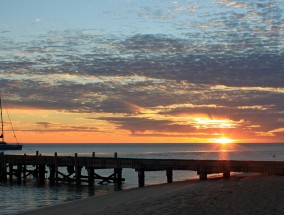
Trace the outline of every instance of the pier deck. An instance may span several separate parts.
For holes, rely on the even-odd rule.
[[[95,180],[100,180],[100,183],[109,182],[113,182],[119,185],[125,180],[122,177],[122,169],[126,168],[135,169],[138,173],[138,185],[141,187],[145,185],[145,171],[166,171],[167,180],[170,184],[173,180],[173,170],[182,170],[195,171],[199,176],[200,180],[206,180],[208,174],[222,173],[225,178],[229,178],[231,172],[246,172],[263,173],[273,175],[284,175],[284,161],[248,161],[226,160],[202,160],[180,159],[153,159],[131,158],[119,158],[115,152],[114,157],[95,157],[95,153],[90,157],[80,157],[76,154],[73,156],[57,156],[57,152],[52,156],[45,156],[38,153],[35,155],[11,155],[0,153],[0,181],[12,180],[14,178],[19,182],[26,179],[30,175],[43,182],[47,174],[51,183],[67,182],[79,185],[83,182],[93,185]],[[97,169],[114,169],[113,174],[106,176],[101,176],[94,172]],[[82,168],[87,169],[87,175],[82,175]],[[61,169],[67,169],[64,171]]]

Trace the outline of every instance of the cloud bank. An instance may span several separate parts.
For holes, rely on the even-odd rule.
[[[282,1],[243,1],[220,0],[210,1],[205,4],[194,1],[187,3],[179,0],[168,4],[158,0],[152,5],[136,5],[135,12],[138,24],[141,20],[154,23],[170,24],[174,32],[148,33],[141,31],[122,34],[100,33],[95,29],[76,29],[57,31],[49,30],[38,36],[32,37],[27,41],[9,38],[10,31],[0,31],[0,82],[2,91],[13,107],[49,109],[78,113],[91,113],[98,116],[90,118],[108,122],[120,129],[127,130],[133,135],[161,135],[181,136],[190,134],[199,137],[210,134],[242,132],[243,137],[249,139],[256,136],[283,136],[284,120],[284,30],[283,5]],[[214,120],[226,119],[225,126],[220,122],[214,124]],[[200,127],[196,127],[196,119],[208,119],[199,123]],[[41,126],[49,127],[49,122],[37,122]],[[41,18],[35,18],[36,24],[42,24]],[[120,15],[116,11],[115,16]]]

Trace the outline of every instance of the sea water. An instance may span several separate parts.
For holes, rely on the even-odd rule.
[[[284,161],[284,144],[231,144],[227,145],[211,144],[35,144],[25,144],[22,151],[6,151],[5,154],[21,154],[34,155],[38,152],[43,155],[54,155],[55,151],[60,156],[72,156],[76,153],[80,156],[91,156],[94,151],[96,156],[107,157],[113,157],[116,151],[119,157],[134,158],[180,159],[225,160],[255,160],[278,161]],[[13,214],[24,211],[62,203],[95,195],[96,196],[102,195],[113,192],[115,189],[113,184],[102,185],[96,184],[92,187],[87,186],[64,185],[52,186],[48,182],[43,185],[38,185],[36,180],[32,178],[19,186],[15,183],[4,183],[0,184],[0,214]],[[125,179],[121,189],[129,189],[138,186],[138,178],[137,173],[132,169],[123,169],[123,176]],[[165,171],[145,172],[145,185],[149,185],[162,183],[166,183],[166,175]],[[173,181],[179,181],[189,179],[197,178],[196,172],[190,171],[173,171]],[[107,170],[96,170],[96,173],[105,176],[112,175],[113,169]]]

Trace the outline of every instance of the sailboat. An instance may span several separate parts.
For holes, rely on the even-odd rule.
[[[1,118],[0,116],[1,120],[1,131],[2,133],[0,135],[0,151],[7,150],[22,150],[22,145],[18,144],[19,143],[15,144],[9,144],[5,142],[4,137],[4,123],[3,119],[2,102],[2,96],[0,91],[0,112]],[[14,128],[13,131],[14,133]],[[15,137],[15,134],[14,135]]]

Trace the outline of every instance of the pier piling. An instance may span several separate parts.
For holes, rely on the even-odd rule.
[[[93,170],[96,170],[92,167],[89,167],[88,170],[88,182],[89,186],[93,186],[94,184],[94,180],[95,176],[94,178],[95,171]]]
[[[9,163],[9,180],[11,183],[13,176],[13,164],[11,163]]]
[[[22,168],[22,165],[17,165],[16,176],[18,185],[19,184],[21,183]]]
[[[45,179],[45,172],[46,174],[45,166],[46,165],[42,164],[37,167],[39,168],[38,171],[39,172],[38,175],[39,183],[42,184],[44,183]]]
[[[171,169],[167,169],[166,172],[167,179],[167,183],[172,183],[173,181],[173,170]]]
[[[139,169],[138,172],[138,186],[140,187],[144,187],[145,185],[145,173],[143,169]]]
[[[48,173],[48,180],[53,184],[64,183],[82,185],[80,184],[87,183],[91,186],[95,185],[96,180],[100,184],[114,183],[116,188],[120,188],[124,179],[122,175],[123,168],[134,169],[138,172],[138,186],[141,187],[145,186],[145,171],[166,171],[167,182],[172,184],[173,178],[173,170],[179,170],[196,171],[200,180],[206,180],[209,174],[223,174],[223,178],[230,178],[231,172],[250,172],[274,175],[284,175],[284,161],[256,161],[202,160],[168,159],[154,159],[132,158],[120,158],[115,152],[113,157],[96,157],[94,151],[90,157],[79,157],[77,153],[73,156],[58,156],[56,151],[53,156],[48,156],[40,155],[37,150],[36,155],[8,155],[0,152],[0,181],[5,183],[8,179],[11,183],[15,180],[18,184],[26,180],[30,176],[31,180],[35,177],[40,183],[44,183],[46,179],[46,173]],[[109,176],[100,175],[94,171],[104,169],[114,170]],[[87,171],[82,171],[84,167]]]
[[[1,173],[0,177],[0,181],[5,182],[6,182],[7,178],[7,166],[5,160],[4,152],[1,152],[0,155],[0,163],[1,161],[0,166],[0,175]]]

